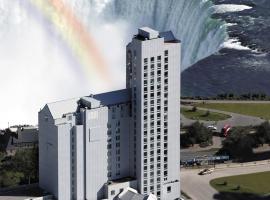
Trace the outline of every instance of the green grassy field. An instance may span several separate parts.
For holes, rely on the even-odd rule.
[[[199,110],[198,108],[196,112],[191,111],[191,108],[181,108],[181,112],[186,118],[194,120],[198,120],[213,121],[219,121],[224,120],[230,118],[230,116],[228,115],[223,114],[215,112],[210,112],[209,115],[205,115],[206,113],[206,111],[204,110]]]
[[[218,191],[221,192],[227,192],[246,193],[250,193],[260,195],[270,194],[269,180],[270,182],[270,171],[268,172],[264,172],[251,174],[226,177],[214,179],[210,181],[210,185]],[[237,191],[237,186],[241,186],[240,187]],[[223,183],[227,181],[227,185]]]
[[[258,117],[265,119],[270,119],[270,103],[203,103],[205,104],[201,103],[196,105],[198,107],[213,109],[215,109],[230,112],[246,115],[248,115]]]

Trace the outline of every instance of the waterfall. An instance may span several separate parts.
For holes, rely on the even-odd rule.
[[[223,22],[219,20],[210,18],[214,11],[212,2],[208,0],[147,0],[149,1],[141,0],[110,0],[105,6],[101,14],[106,21],[125,20],[128,22],[130,31],[134,33],[136,28],[143,26],[149,26],[160,31],[172,30],[178,39],[182,40],[182,70],[183,70],[201,59],[206,57],[218,51],[227,37],[226,29]]]

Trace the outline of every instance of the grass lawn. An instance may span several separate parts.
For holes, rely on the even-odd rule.
[[[206,113],[206,111],[197,109],[197,111],[195,112],[191,111],[191,108],[181,108],[181,114],[183,114],[186,118],[194,120],[198,120],[213,121],[219,121],[224,120],[230,118],[230,117],[231,116],[220,113],[214,112],[210,112],[209,115],[205,115]]]
[[[215,109],[225,111],[247,115],[258,117],[265,119],[270,119],[270,103],[203,103],[205,104],[201,103],[196,105],[198,107],[213,109]]]
[[[270,194],[270,188],[269,184],[270,178],[270,171],[268,172],[264,172],[251,174],[226,177],[225,177],[214,179],[210,181],[210,185],[218,191],[221,192],[226,192],[245,193],[250,193],[260,195]],[[241,186],[239,190],[236,189],[238,185]],[[227,185],[224,184],[225,180],[227,183]]]

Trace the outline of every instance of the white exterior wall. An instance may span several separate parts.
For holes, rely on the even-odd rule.
[[[77,200],[84,200],[85,198],[85,176],[84,159],[85,154],[84,150],[85,150],[84,130],[82,125],[78,125],[80,126],[75,126],[73,129],[75,137],[75,150],[76,148],[75,155],[75,160],[74,158],[75,164],[75,187],[74,185],[75,192],[75,196]]]
[[[180,51],[180,43],[169,43],[164,46],[168,50],[169,66],[169,71],[168,69],[169,74],[168,95],[168,176],[167,181],[164,182],[163,193],[163,199],[174,199],[180,197],[180,58],[181,58]],[[171,192],[167,194],[167,187],[171,187]]]
[[[58,145],[57,128],[54,124],[54,121],[51,115],[47,106],[45,106],[45,108],[40,112],[39,113],[39,186],[54,195],[57,196],[58,192]]]
[[[70,142],[71,136],[71,130],[72,126],[69,124],[60,124],[62,125],[58,125],[58,134],[57,132],[58,138],[58,188],[58,200],[62,200],[71,199],[71,147]]]
[[[107,132],[108,112],[108,108],[104,107],[100,107],[102,108],[87,110],[86,109],[84,122],[85,126],[85,134],[86,158],[85,162],[86,170],[86,199],[91,200],[95,200],[103,198],[104,190],[104,183],[106,183],[108,179],[107,178]]]

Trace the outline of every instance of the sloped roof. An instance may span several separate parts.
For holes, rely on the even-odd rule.
[[[71,99],[49,103],[47,105],[53,118],[55,119],[62,118],[63,114],[72,113],[72,112],[76,112],[77,108],[77,103],[80,98],[75,98]]]
[[[171,32],[173,31],[167,31],[165,32],[160,32],[159,35],[160,37],[164,38],[164,42],[176,42],[176,43],[181,41],[177,39],[176,39],[173,33]]]
[[[117,104],[130,102],[131,98],[130,89],[122,89],[124,90],[120,90],[104,93],[94,95],[80,98],[76,98],[50,103],[47,104],[49,110],[51,114],[54,119],[62,118],[64,114],[76,112],[78,106],[78,102],[80,99],[86,103],[88,102],[91,103],[91,104],[93,108],[99,106],[99,102],[100,102],[102,106],[107,106]]]
[[[133,192],[129,190],[128,190],[118,199],[123,200],[146,200],[147,198],[146,196],[136,193]]]
[[[120,90],[104,93],[99,94],[95,95],[93,95],[93,98],[100,101],[103,106],[107,106],[117,104],[129,102],[131,101],[131,94],[130,89],[123,89],[121,90]]]

